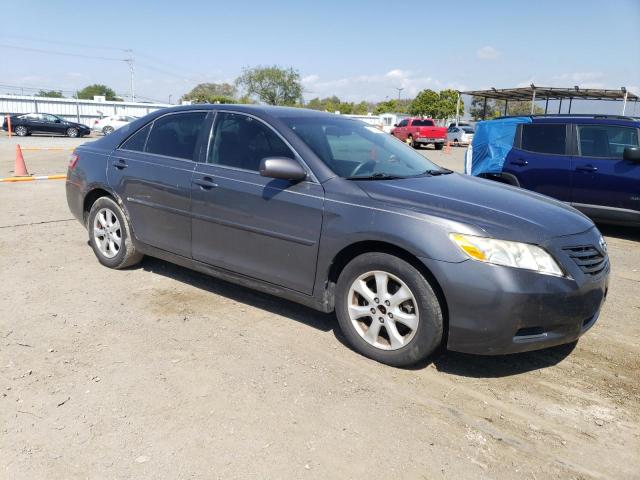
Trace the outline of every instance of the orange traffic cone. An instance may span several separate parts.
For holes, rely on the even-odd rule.
[[[29,176],[22,153],[21,148],[18,143],[16,146],[16,155],[14,169],[14,176]]]

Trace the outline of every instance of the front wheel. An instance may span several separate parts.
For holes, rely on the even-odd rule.
[[[102,131],[105,136],[110,134],[114,132],[114,128],[111,126],[105,126],[102,130]]]
[[[119,205],[111,197],[101,197],[92,205],[89,215],[87,224],[90,244],[100,263],[110,268],[120,269],[137,264],[144,256],[136,250],[131,237],[131,230],[124,214]]]
[[[25,126],[19,125],[14,128],[14,133],[17,135],[22,137],[28,135],[28,130]]]
[[[444,146],[444,144],[440,143],[436,143],[438,144],[434,144],[434,148],[437,150],[442,150]]]
[[[75,138],[78,136],[78,132],[79,133],[77,128],[71,127],[66,130],[66,135],[71,138]]]
[[[434,352],[442,342],[444,320],[440,303],[429,281],[412,265],[392,255],[374,252],[361,255],[352,260],[343,270],[338,280],[336,292],[336,313],[341,329],[348,341],[355,350],[372,359],[392,366],[403,367],[422,361]]]

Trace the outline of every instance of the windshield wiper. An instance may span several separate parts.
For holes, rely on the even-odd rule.
[[[371,175],[365,176],[358,176],[346,177],[346,179],[351,180],[382,180],[401,179],[406,177],[394,175],[387,174],[378,172]]]
[[[443,168],[439,168],[441,169],[430,169],[425,171],[424,174],[433,176],[444,175],[453,173],[453,171],[449,169]]]

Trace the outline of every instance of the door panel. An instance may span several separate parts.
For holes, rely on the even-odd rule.
[[[580,205],[590,205],[640,211],[640,164],[629,161],[622,158],[623,151],[626,146],[638,146],[638,130],[633,128],[600,124],[598,125],[577,125],[578,155],[573,158],[573,185],[571,202]]]
[[[262,177],[257,173],[208,164],[199,164],[195,171],[192,198],[192,214],[193,258],[200,261],[308,294],[312,294],[325,193],[321,185],[309,182],[294,184],[288,181]]]
[[[140,152],[118,150],[111,156],[108,166],[108,182],[123,201],[128,212],[135,237],[139,240],[155,247],[187,257],[191,257],[191,231],[190,208],[191,181],[196,162],[151,155]]]
[[[506,157],[502,172],[514,175],[520,183],[521,187],[565,201],[570,201],[571,183],[571,156],[549,155],[525,151],[514,147]]]

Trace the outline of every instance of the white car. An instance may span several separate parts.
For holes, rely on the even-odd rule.
[[[447,133],[447,141],[456,146],[463,145],[470,145],[473,138],[475,132],[472,126],[457,126],[453,125],[448,128]]]
[[[93,130],[107,135],[111,133],[117,129],[137,119],[136,117],[124,115],[113,115],[95,121],[93,126]]]

